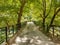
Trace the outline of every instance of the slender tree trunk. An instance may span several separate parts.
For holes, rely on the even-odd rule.
[[[45,30],[45,18],[43,18],[43,30]]]
[[[26,1],[24,0],[21,2],[21,5],[20,10],[18,14],[17,26],[18,30],[20,30],[21,26],[21,18],[23,11],[23,9],[25,5]]]
[[[51,25],[52,25],[56,16],[60,11],[60,7],[54,14],[52,18],[50,23],[49,28],[50,30]],[[48,31],[49,33],[49,30]]]
[[[7,26],[7,30],[10,35],[9,25],[7,20],[6,24]]]
[[[46,0],[43,0],[43,24],[42,22],[43,26],[43,30],[45,31],[45,22],[46,10]]]

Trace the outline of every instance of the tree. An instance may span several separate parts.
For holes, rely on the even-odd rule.
[[[53,15],[50,23],[48,28],[49,28],[48,31],[49,32],[49,30],[54,21],[54,20],[57,14],[60,12],[60,6],[59,6],[60,5],[58,0],[53,0],[53,5],[54,5],[54,14]],[[58,4],[57,3],[58,3]],[[58,6],[57,5],[58,5]]]
[[[18,27],[17,27],[19,31],[21,27],[21,18],[23,11],[24,7],[26,3],[26,0],[21,0],[21,5],[20,9],[18,13],[18,19],[17,21]]]

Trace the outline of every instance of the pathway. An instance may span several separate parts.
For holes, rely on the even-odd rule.
[[[30,25],[30,28],[26,28],[29,26],[25,26],[27,27],[23,30],[23,33],[22,33],[16,37],[15,42],[11,45],[60,45],[58,44],[57,44],[51,41],[51,39],[46,36],[35,27],[33,26],[32,28]],[[30,29],[34,28],[33,29],[33,30]]]

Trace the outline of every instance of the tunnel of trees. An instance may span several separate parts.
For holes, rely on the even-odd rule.
[[[21,25],[27,21],[33,21],[36,25],[37,26],[41,27],[43,31],[44,32],[49,33],[50,28],[53,27],[54,27],[54,24],[56,28],[56,26],[59,27],[60,25],[60,20],[59,22],[60,18],[60,0],[0,0],[0,28],[4,27],[8,27],[9,29],[9,26],[16,25],[17,23],[17,27],[19,31],[21,27],[24,27]],[[60,33],[60,32],[59,31],[59,33]]]

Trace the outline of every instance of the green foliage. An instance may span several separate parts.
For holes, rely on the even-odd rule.
[[[7,21],[9,25],[13,25],[17,23],[17,20],[18,16],[17,18],[18,14],[22,1],[24,0],[0,0],[0,25],[1,23],[0,28],[2,26],[6,26]],[[24,8],[21,22],[24,22],[25,20],[30,21],[28,20],[37,21],[36,23],[38,23],[40,25],[42,22],[43,13],[43,9],[44,9],[42,0],[26,0],[26,4]],[[46,16],[48,13],[47,19],[46,17],[46,22],[44,23],[49,24],[52,17],[54,13],[54,7],[59,8],[60,6],[60,0],[46,0]],[[59,17],[58,15],[55,19],[54,24],[60,25],[59,24],[60,20],[59,22],[58,19]],[[59,16],[60,13],[58,14]],[[6,16],[5,17],[5,15],[6,15]],[[56,20],[57,20],[57,21],[56,22]],[[39,21],[40,21],[40,22],[39,23]]]

